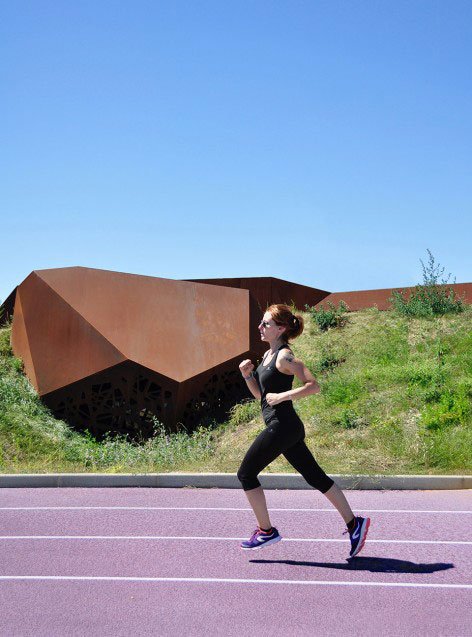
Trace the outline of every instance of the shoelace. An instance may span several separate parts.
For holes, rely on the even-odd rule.
[[[352,533],[347,527],[346,530],[341,534],[343,535],[347,534],[348,532],[351,536],[352,534],[355,530],[357,527],[357,523],[352,530]]]

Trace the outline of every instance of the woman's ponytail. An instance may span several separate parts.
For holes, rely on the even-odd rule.
[[[304,321],[302,316],[293,314],[290,307],[284,304],[275,304],[268,307],[266,311],[271,314],[272,318],[277,325],[287,327],[281,338],[286,342],[297,337],[302,334],[304,327]]]

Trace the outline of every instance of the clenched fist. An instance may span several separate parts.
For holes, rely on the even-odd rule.
[[[282,393],[267,393],[266,396],[266,401],[268,405],[272,407],[279,404],[285,400],[285,395],[282,391]]]
[[[254,370],[254,366],[251,360],[247,359],[243,361],[242,361],[239,366],[240,371],[243,376],[248,376]]]

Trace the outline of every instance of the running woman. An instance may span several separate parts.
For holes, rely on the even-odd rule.
[[[242,361],[239,368],[253,396],[261,402],[262,414],[266,427],[257,437],[245,455],[237,474],[259,525],[249,540],[240,543],[243,550],[258,549],[277,542],[282,539],[277,529],[271,525],[264,492],[257,477],[264,468],[282,454],[310,485],[323,493],[339,512],[347,526],[345,533],[349,533],[351,543],[350,558],[356,556],[364,546],[371,519],[354,515],[342,491],[317,463],[304,441],[305,435],[304,426],[293,406],[292,401],[320,392],[319,385],[302,361],[296,358],[290,348],[288,341],[300,335],[303,330],[303,316],[293,315],[289,307],[283,304],[274,304],[267,309],[259,326],[262,341],[270,345],[256,371],[250,359]],[[292,389],[294,374],[303,383],[303,387]]]

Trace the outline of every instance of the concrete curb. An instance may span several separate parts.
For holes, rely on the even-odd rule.
[[[55,474],[0,474],[0,488],[39,487],[136,487],[184,488],[182,487],[240,489],[241,485],[235,474],[223,473],[157,473],[135,474],[73,473]],[[472,489],[472,476],[438,475],[333,475],[332,479],[343,489],[376,490],[409,490]],[[281,473],[262,473],[259,477],[264,489],[311,489],[300,474]]]

